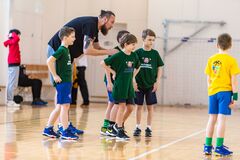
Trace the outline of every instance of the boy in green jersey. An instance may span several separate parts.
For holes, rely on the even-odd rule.
[[[145,136],[147,137],[151,137],[152,135],[152,131],[151,127],[153,114],[153,105],[157,103],[156,91],[160,85],[160,80],[162,73],[162,68],[164,64],[158,52],[158,51],[153,49],[153,45],[156,37],[155,33],[151,30],[149,29],[145,29],[147,30],[143,30],[142,35],[143,43],[143,47],[136,50],[136,54],[138,55],[141,65],[141,69],[136,77],[136,82],[137,86],[135,102],[137,106],[136,111],[136,127],[133,134],[135,136],[140,136],[141,134],[140,124],[141,120],[141,116],[143,105],[144,99],[144,97],[146,102],[148,114],[147,115],[147,126],[145,130]]]
[[[120,43],[123,50],[108,58],[101,62],[101,65],[105,68],[106,72],[109,72],[113,74],[114,82],[112,93],[114,99],[114,103],[118,105],[118,110],[116,118],[116,123],[114,127],[117,131],[117,133],[116,138],[120,140],[128,140],[129,138],[124,131],[123,127],[124,113],[126,106],[132,106],[134,103],[135,91],[134,93],[133,81],[139,69],[135,71],[135,69],[139,68],[140,63],[138,58],[134,51],[135,47],[136,42],[137,44],[137,39],[134,35],[130,34],[126,34],[122,39]]]

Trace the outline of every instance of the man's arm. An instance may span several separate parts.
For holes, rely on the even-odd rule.
[[[93,42],[93,47],[96,49],[102,50],[106,50],[106,49],[100,46],[99,42]]]
[[[84,45],[83,50],[84,54],[89,55],[95,56],[110,55],[117,53],[117,50],[113,49],[98,49],[94,48],[93,43],[94,40],[88,36],[85,35],[84,38]]]

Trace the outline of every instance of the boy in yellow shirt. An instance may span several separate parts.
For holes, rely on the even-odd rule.
[[[209,106],[209,119],[206,130],[206,141],[204,145],[204,154],[208,155],[212,154],[213,147],[212,144],[212,139],[214,131],[214,127],[217,121],[217,135],[215,153],[216,155],[223,156],[231,155],[233,152],[229,150],[226,146],[223,145],[225,128],[226,117],[231,114],[231,110],[234,106],[238,98],[238,92],[237,76],[240,72],[236,59],[229,55],[228,52],[232,45],[232,39],[230,35],[225,33],[226,34],[221,34],[218,38],[217,43],[217,47],[220,52],[214,55],[209,58],[205,71],[207,75],[208,84]]]

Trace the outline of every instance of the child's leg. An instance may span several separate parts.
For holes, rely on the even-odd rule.
[[[9,101],[13,101],[14,96],[14,92],[18,85],[19,73],[19,66],[14,66],[12,67],[8,67],[8,80],[6,90],[7,90],[6,94],[7,92],[7,102]]]
[[[55,108],[51,113],[47,124],[47,127],[54,126],[54,124],[59,117],[61,109],[60,103],[59,105],[58,103]]]
[[[71,104],[62,104],[61,106],[61,110],[60,115],[61,123],[63,127],[64,130],[68,128],[68,121],[69,117],[68,119],[68,113],[70,105]]]
[[[114,105],[114,103],[110,102],[108,102],[108,104],[105,114],[105,119],[110,120],[110,116],[112,109]]]
[[[218,147],[223,145],[224,139],[225,130],[226,122],[226,115],[220,114],[219,113],[217,120],[218,118],[217,123],[218,121],[217,126],[217,137],[216,146]]]
[[[211,114],[210,113],[209,118],[206,129],[206,138],[205,145],[208,146],[212,146],[212,139],[214,131],[214,129],[218,116],[217,114]]]
[[[148,109],[147,118],[147,126],[150,130],[151,128],[152,121],[153,113],[153,105],[147,105],[147,111]]]
[[[117,111],[116,122],[118,127],[122,127],[123,121],[123,115],[126,107],[126,103],[119,103],[118,112]]]
[[[117,112],[118,114],[119,105],[118,104],[114,104],[114,105],[111,111],[110,115],[110,119],[109,120],[113,122],[116,122]]]
[[[136,127],[140,128],[141,118],[142,113],[143,105],[137,105],[136,110],[136,124],[137,126]]]
[[[128,118],[132,112],[133,110],[133,105],[132,104],[128,104],[126,107],[125,111],[124,112],[123,119],[123,123],[125,123],[125,122]]]

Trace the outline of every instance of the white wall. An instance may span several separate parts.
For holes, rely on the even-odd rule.
[[[49,40],[57,31],[61,27],[66,23],[72,19],[81,16],[98,16],[101,9],[112,10],[116,15],[116,23],[122,23],[127,24],[127,29],[134,34],[139,38],[141,37],[141,32],[147,25],[147,18],[148,0],[130,0],[132,1],[124,0],[79,0],[12,0],[11,2],[12,10],[11,14],[12,16],[11,27],[20,29],[22,33],[20,46],[22,53],[22,63],[46,64],[46,50],[47,44]],[[90,75],[92,70],[90,66],[90,68],[87,72],[87,76],[90,86],[92,86],[97,82],[90,80],[91,76]],[[98,67],[99,63],[99,58],[95,62],[91,60],[91,63],[98,63],[93,65]],[[98,75],[95,75],[96,79],[103,76],[103,73],[98,73]],[[135,7],[129,10],[129,6],[133,6]],[[90,89],[90,95],[92,92]],[[101,84],[102,82],[102,77],[101,79]]]
[[[0,62],[1,66],[0,73],[0,86],[6,85],[7,77],[7,61],[8,49],[3,46],[3,43],[7,38],[9,26],[9,18],[10,0],[0,0],[0,18],[1,22],[0,29]]]
[[[208,43],[205,41],[197,41],[186,43],[171,54],[167,55],[165,58],[165,71],[164,88],[161,88],[165,91],[162,95],[159,95],[159,99],[162,96],[165,104],[207,104],[208,102],[206,81],[206,77],[204,74],[204,69],[207,62],[207,58],[217,51],[214,43]],[[206,38],[217,37],[218,34],[225,32],[230,33],[234,39],[240,39],[240,31],[239,33],[240,23],[237,18],[240,13],[239,7],[240,5],[240,1],[234,0],[227,1],[223,0],[177,0],[179,1],[171,0],[166,1],[164,0],[150,0],[148,6],[148,27],[156,31],[157,35],[163,37],[163,28],[162,23],[164,19],[185,20],[212,21],[224,21],[228,24],[222,27],[215,25],[208,28],[198,35],[197,38]],[[169,37],[181,37],[188,36],[202,26],[197,25],[177,24],[169,26]],[[240,61],[240,57],[236,54],[240,52],[239,42],[234,41],[233,45],[237,46],[232,51],[234,56]],[[163,40],[158,40],[156,46],[161,52],[162,57],[163,53],[162,47],[163,45]],[[179,41],[170,40],[169,44],[170,48],[181,41]]]

